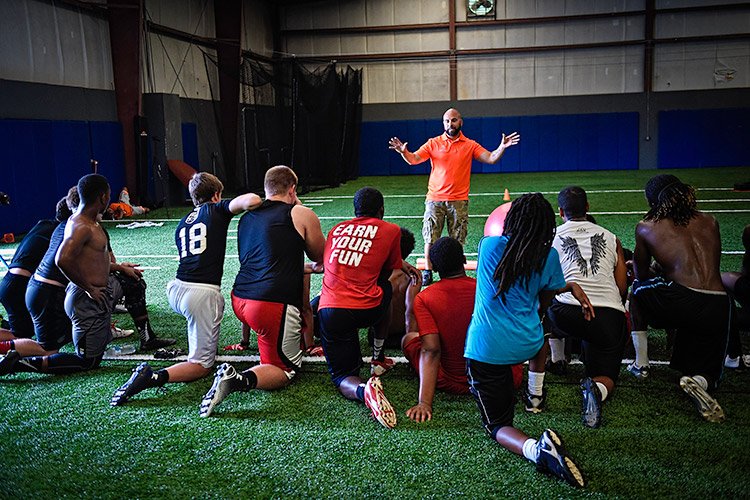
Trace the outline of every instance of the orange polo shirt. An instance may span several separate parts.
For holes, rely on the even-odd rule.
[[[445,134],[430,139],[415,152],[423,159],[430,159],[432,167],[428,183],[427,201],[449,201],[468,200],[472,160],[477,158],[487,150],[475,141],[465,137],[461,132],[455,140],[450,138]]]

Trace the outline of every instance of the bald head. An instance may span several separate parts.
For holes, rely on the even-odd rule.
[[[463,123],[461,115],[456,109],[450,108],[444,113],[443,117],[443,121],[444,129],[446,133],[449,137],[454,138],[458,136],[461,130]]]

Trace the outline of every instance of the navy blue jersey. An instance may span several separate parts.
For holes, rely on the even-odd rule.
[[[229,209],[230,200],[225,200],[218,203],[206,203],[197,207],[182,219],[176,229],[175,240],[180,260],[176,277],[181,281],[220,285],[223,273],[223,267],[226,251],[227,233],[229,224],[233,215]]]
[[[278,201],[265,200],[260,207],[243,215],[238,225],[238,244],[240,263],[240,270],[235,280],[233,292],[239,298],[289,304],[301,309],[305,241],[294,226],[291,215],[293,205]]]
[[[49,246],[51,236],[58,223],[56,220],[40,220],[24,237],[15,252],[12,260],[10,264],[10,268],[19,268],[32,272],[37,268]]]
[[[55,263],[55,256],[64,238],[64,232],[67,221],[61,222],[54,230],[50,238],[49,246],[37,268],[36,273],[40,276],[47,279],[56,281],[66,285],[69,281]]]

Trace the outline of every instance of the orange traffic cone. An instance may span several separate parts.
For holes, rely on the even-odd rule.
[[[504,200],[506,202],[511,200],[509,192],[510,191],[506,188],[504,192],[503,198],[503,202]]]

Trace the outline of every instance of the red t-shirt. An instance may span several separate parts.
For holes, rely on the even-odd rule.
[[[456,278],[442,279],[418,293],[415,299],[413,310],[417,321],[420,336],[431,334],[438,334],[441,347],[441,356],[440,363],[446,379],[454,383],[464,386],[468,384],[466,376],[466,367],[464,355],[464,349],[467,331],[473,313],[476,285],[476,279],[464,276]]]
[[[415,152],[421,159],[431,159],[432,168],[429,178],[427,200],[432,201],[447,201],[468,200],[472,160],[477,158],[487,150],[479,144],[460,133],[456,139],[451,139],[445,134],[430,139]]]
[[[353,309],[370,309],[378,306],[382,299],[382,290],[377,284],[378,277],[385,269],[390,276],[390,270],[402,268],[400,245],[401,229],[396,225],[373,217],[361,217],[339,223],[331,229],[327,238],[324,253],[324,273],[319,308],[331,307]]]

